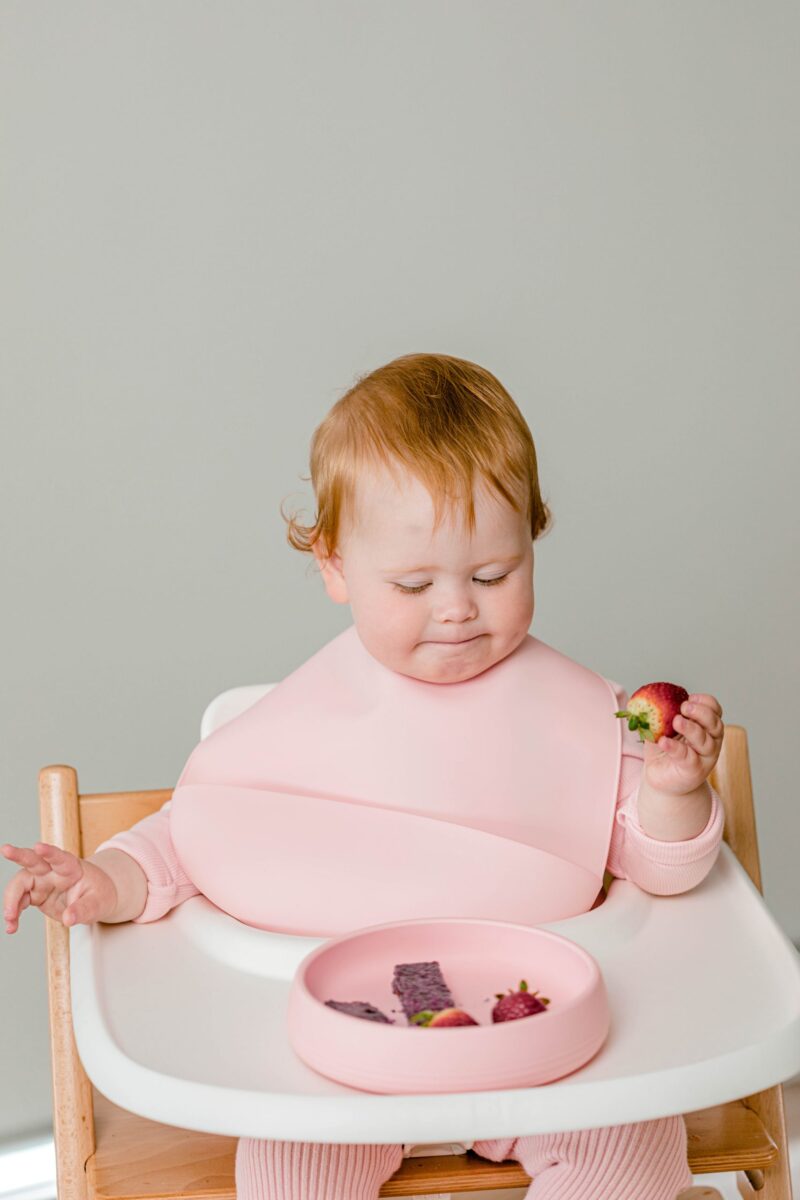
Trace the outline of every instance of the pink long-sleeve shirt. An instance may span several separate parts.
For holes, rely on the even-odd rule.
[[[707,826],[693,838],[681,841],[664,841],[649,837],[639,825],[637,803],[644,762],[643,746],[638,736],[623,725],[622,759],[615,816],[606,869],[614,877],[632,881],[644,890],[659,895],[671,895],[691,890],[706,877],[718,856],[723,833],[724,811],[719,794],[711,787],[712,807]],[[102,843],[96,850],[109,848],[123,850],[140,865],[147,877],[148,893],[145,908],[134,922],[144,923],[156,920],[184,901],[200,893],[181,865],[170,836],[169,811],[171,801],[167,801],[160,810]],[[619,710],[626,708],[628,696],[624,689],[614,682]]]

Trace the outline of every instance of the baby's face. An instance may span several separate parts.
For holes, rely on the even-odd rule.
[[[447,515],[434,535],[434,506],[425,486],[406,472],[398,485],[387,471],[375,469],[359,478],[354,525],[343,530],[339,550],[326,565],[318,553],[326,589],[333,601],[350,604],[358,634],[369,653],[392,670],[428,682],[462,682],[482,672],[511,653],[528,633],[534,610],[533,577],[533,548],[528,521],[482,486],[475,491],[476,529],[472,536]]]

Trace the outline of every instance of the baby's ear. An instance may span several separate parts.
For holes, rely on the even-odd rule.
[[[327,594],[336,603],[348,603],[349,601],[346,582],[342,570],[342,561],[339,553],[327,554],[324,543],[320,538],[311,546],[317,562]]]

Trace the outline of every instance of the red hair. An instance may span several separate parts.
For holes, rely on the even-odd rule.
[[[533,542],[551,527],[552,513],[540,494],[536,453],[531,431],[512,397],[488,370],[466,360],[439,354],[408,354],[364,375],[337,401],[313,434],[310,451],[311,479],[318,507],[314,523],[306,527],[280,510],[287,523],[287,542],[297,550],[310,553],[317,540],[326,556],[336,551],[343,517],[354,520],[355,481],[365,466],[383,466],[397,478],[397,466],[404,467],[427,487],[434,503],[435,527],[439,526],[447,506],[463,515],[471,533],[475,528],[473,490],[478,478],[529,521]]]

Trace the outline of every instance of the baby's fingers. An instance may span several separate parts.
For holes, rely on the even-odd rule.
[[[30,905],[40,908],[44,915],[60,922],[67,893],[81,885],[84,873],[82,862],[77,857],[50,844],[37,842],[33,849],[6,844],[1,848],[5,857],[21,864],[21,868],[9,883],[4,893],[3,909],[7,925],[6,933],[14,933],[18,927],[20,912]]]
[[[79,859],[74,855],[55,846],[45,843],[37,842],[33,848],[45,861],[53,872],[63,878],[64,886],[70,886],[82,876],[83,870]]]
[[[37,866],[41,869],[49,869],[46,863],[35,850],[25,847],[20,847],[9,844],[4,844],[0,849],[5,858],[17,863],[29,870],[33,870]]]
[[[55,847],[45,843],[37,842],[32,849],[27,847],[20,847],[9,844],[5,844],[1,849],[5,857],[19,864],[36,876],[45,875],[56,869],[55,863],[60,861],[63,872],[65,860],[72,857]]]
[[[717,716],[721,718],[723,714],[723,709],[718,699],[712,695],[708,694],[691,694],[688,698],[688,702],[694,703],[709,707]]]
[[[30,892],[34,881],[32,876],[27,871],[23,870],[17,873],[8,884],[4,892],[3,903],[3,913],[6,924],[6,933],[14,933],[18,927],[19,921],[19,914],[31,904]]]
[[[97,920],[97,915],[99,907],[96,897],[90,896],[81,896],[67,905],[62,912],[62,922],[66,927],[81,923],[90,924]]]
[[[666,754],[671,755],[677,758],[685,757],[687,750],[687,743],[683,738],[675,737],[671,738],[664,736],[657,743],[659,748]]]

